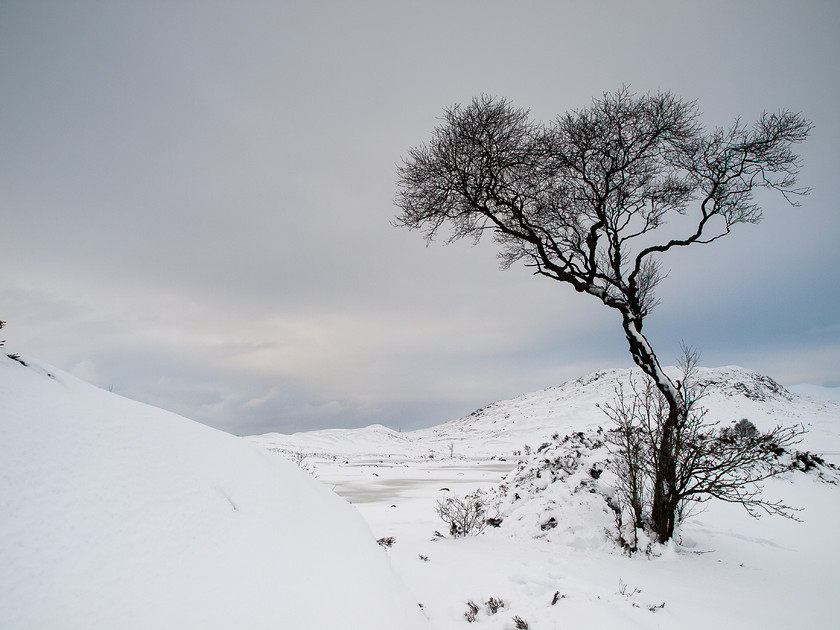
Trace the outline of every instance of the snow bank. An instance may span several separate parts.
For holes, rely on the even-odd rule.
[[[427,625],[416,603],[398,586],[388,560],[355,510],[293,466],[243,440],[163,411],[106,392],[29,359],[29,367],[0,356],[0,628],[361,628],[370,629],[421,628]]]

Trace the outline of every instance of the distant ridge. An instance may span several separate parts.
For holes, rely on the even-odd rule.
[[[472,457],[504,456],[523,449],[525,445],[537,446],[555,433],[566,434],[605,425],[608,420],[597,405],[612,401],[619,385],[627,388],[632,380],[639,381],[644,377],[639,369],[602,369],[556,386],[487,405],[463,417],[432,427],[403,433],[378,425],[357,429],[335,429],[305,432],[288,435],[273,433],[247,438],[271,450],[340,455],[387,454],[412,457],[448,456],[450,449],[457,455]],[[817,452],[831,453],[840,451],[837,434],[830,426],[840,424],[840,403],[802,396],[790,392],[768,376],[737,366],[698,369],[698,380],[708,387],[701,404],[709,410],[709,419],[726,425],[747,417],[762,430],[778,425],[803,424],[809,431],[803,443],[804,448]],[[676,375],[676,368],[665,368]]]

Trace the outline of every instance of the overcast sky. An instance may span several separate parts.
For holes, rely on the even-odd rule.
[[[783,108],[803,112],[816,126],[801,152],[804,162],[800,183],[814,189],[797,209],[777,197],[763,197],[765,220],[712,245],[680,252],[665,261],[671,273],[658,292],[662,302],[645,327],[664,363],[673,363],[681,339],[699,349],[707,366],[739,364],[783,382],[840,386],[840,215],[837,201],[840,136],[840,2],[828,1],[498,2],[494,1],[350,2],[0,1],[0,311],[8,350],[39,358],[98,385],[238,434],[383,424],[405,430],[452,420],[488,403],[561,383],[597,369],[631,365],[618,317],[588,297],[517,267],[500,272],[492,243],[425,246],[421,235],[394,227],[395,168],[409,148],[427,141],[443,109],[482,93],[507,97],[543,122],[627,83],[636,92],[667,90],[698,102],[709,127]]]

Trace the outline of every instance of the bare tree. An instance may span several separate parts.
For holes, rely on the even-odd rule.
[[[623,88],[546,125],[531,121],[527,110],[517,109],[506,100],[480,95],[468,105],[448,108],[430,143],[411,149],[398,172],[397,225],[421,230],[429,241],[443,232],[449,242],[466,237],[477,240],[489,230],[499,246],[503,268],[521,260],[538,274],[573,286],[576,291],[591,295],[619,313],[633,361],[648,375],[667,402],[668,414],[656,447],[660,464],[653,491],[651,524],[662,542],[672,537],[676,482],[675,439],[688,414],[678,388],[663,370],[643,330],[644,319],[657,304],[655,289],[662,278],[661,256],[675,249],[719,240],[738,224],[759,222],[762,212],[753,202],[754,191],[764,188],[779,191],[789,202],[808,191],[795,187],[801,162],[790,147],[806,138],[812,125],[799,114],[786,111],[763,115],[749,128],[737,119],[730,127],[704,131],[696,104],[665,93],[638,96]]]
[[[648,465],[650,445],[641,428],[643,419],[655,415],[661,415],[661,410],[653,407],[663,399],[653,395],[652,380],[646,379],[644,391],[640,392],[635,382],[631,381],[629,394],[621,384],[616,390],[616,398],[614,404],[605,404],[602,408],[613,422],[615,428],[607,434],[608,441],[612,447],[613,455],[608,466],[616,475],[616,490],[619,507],[618,526],[621,530],[621,512],[629,510],[634,526],[634,530],[644,527],[647,516],[647,504],[649,500],[649,484]]]
[[[795,509],[781,501],[769,500],[762,495],[762,482],[789,470],[779,462],[779,456],[798,441],[804,430],[800,427],[776,427],[765,433],[760,432],[745,418],[733,426],[721,429],[714,423],[706,421],[706,411],[700,404],[707,388],[697,378],[698,353],[684,346],[680,364],[679,390],[687,412],[685,421],[678,426],[674,443],[675,477],[671,529],[682,519],[692,506],[713,498],[740,504],[753,516],[768,513],[795,519]],[[619,385],[614,403],[601,406],[615,426],[608,436],[614,457],[610,465],[618,477],[617,494],[620,509],[631,513],[636,529],[650,522],[651,493],[662,462],[657,448],[668,416],[668,405],[661,392],[654,388],[649,378],[641,385],[631,380],[628,393]]]

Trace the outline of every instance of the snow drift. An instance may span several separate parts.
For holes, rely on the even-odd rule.
[[[28,368],[0,356],[0,628],[349,628],[382,629],[427,627],[417,604],[399,587],[388,560],[355,509],[291,465],[243,440],[177,416],[100,390],[62,372],[28,359]]]

